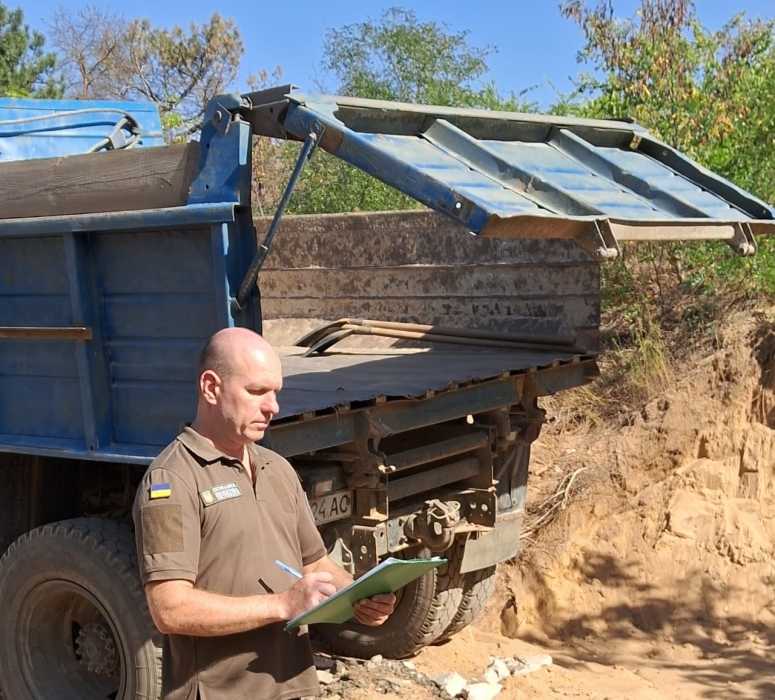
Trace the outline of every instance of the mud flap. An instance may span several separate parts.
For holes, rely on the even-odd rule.
[[[476,539],[470,539],[466,542],[461,567],[461,574],[489,567],[516,556],[518,550],[519,538],[523,519],[521,514],[508,520],[498,522],[494,530]]]

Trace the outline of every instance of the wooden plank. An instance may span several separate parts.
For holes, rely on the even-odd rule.
[[[199,146],[194,142],[161,147],[111,151],[75,156],[0,163],[0,198],[4,219],[140,210],[184,205],[187,201],[190,184],[193,178]]]
[[[10,327],[4,326],[0,328],[0,338],[5,339],[53,340],[71,340],[84,341],[92,339],[92,329],[87,327]]]
[[[421,323],[428,322],[447,326],[513,333],[552,335],[576,334],[578,344],[588,349],[598,347],[599,301],[597,297],[536,300],[529,304],[513,298],[494,298],[471,301],[463,299],[367,299],[353,298],[322,301],[317,299],[263,299],[265,337],[277,345],[290,345],[303,335],[336,318],[362,316],[367,312],[371,318],[375,313],[381,319]],[[358,337],[346,340],[338,347],[421,347],[427,344],[370,337]]]
[[[689,241],[708,240],[731,240],[735,234],[735,226],[731,224],[722,224],[716,223],[689,225],[683,222],[679,225],[657,225],[651,222],[640,224],[611,223],[611,230],[616,239],[620,241],[680,241],[685,240]]]

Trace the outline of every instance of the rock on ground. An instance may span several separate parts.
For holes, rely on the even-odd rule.
[[[430,678],[435,683],[452,698],[457,697],[467,685],[466,679],[456,672],[443,672]]]
[[[484,683],[477,683],[466,686],[466,696],[468,700],[491,700],[501,692],[502,686],[498,684]]]

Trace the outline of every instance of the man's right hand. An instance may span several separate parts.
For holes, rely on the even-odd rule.
[[[285,620],[291,620],[317,605],[335,593],[336,589],[332,582],[332,574],[328,572],[314,572],[305,575],[293,586],[278,596]]]

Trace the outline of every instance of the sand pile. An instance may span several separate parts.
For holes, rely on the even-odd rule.
[[[775,327],[763,317],[735,319],[725,328],[722,349],[681,370],[671,386],[658,397],[617,423],[568,435],[551,434],[537,443],[527,502],[534,505],[554,489],[563,475],[577,472],[567,506],[553,522],[533,536],[520,563],[504,567],[496,594],[478,627],[514,637],[561,640],[649,640],[696,646],[754,643],[775,621],[775,366]]]

